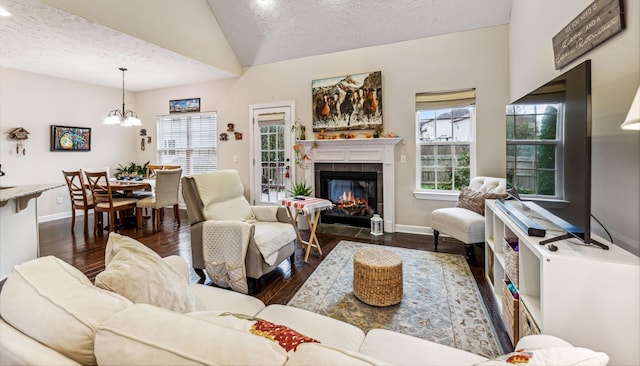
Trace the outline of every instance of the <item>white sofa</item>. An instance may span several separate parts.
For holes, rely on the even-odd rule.
[[[7,279],[0,296],[0,365],[185,365],[190,364],[229,365],[381,365],[388,364],[411,365],[507,365],[501,360],[489,360],[482,356],[387,330],[376,329],[366,333],[356,327],[334,319],[297,308],[281,305],[266,306],[256,298],[231,291],[198,284],[188,284],[188,268],[186,262],[177,256],[162,258],[160,264],[150,261],[152,266],[165,267],[182,277],[192,311],[179,312],[153,305],[133,302],[124,296],[98,287],[110,286],[108,279],[97,277],[95,285],[77,269],[53,256],[39,258],[16,266]],[[607,365],[608,359],[606,354],[573,346],[558,338],[542,335],[523,338],[516,348],[527,348],[514,357],[532,357],[532,364],[554,364]],[[128,247],[114,255],[107,253],[105,273],[117,266],[138,277],[136,266],[142,262],[134,249],[134,264],[122,266],[121,253],[131,254]],[[285,348],[301,340],[305,340],[292,351]],[[257,328],[258,324],[272,328]],[[515,356],[506,354],[503,359]],[[232,315],[226,312],[246,314]]]

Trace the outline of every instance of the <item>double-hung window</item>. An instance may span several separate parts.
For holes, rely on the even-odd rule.
[[[558,101],[564,98],[554,97],[553,92],[539,95],[506,107],[506,149],[507,183],[511,185],[521,194],[539,198],[562,199],[562,182],[563,142],[562,133],[564,109],[564,104]]]
[[[206,113],[164,116],[157,118],[157,132],[158,136],[157,143],[158,165],[178,165],[182,167],[184,175],[189,175],[210,172],[217,170],[217,119],[215,111]]]
[[[416,192],[451,192],[458,191],[461,187],[469,184],[471,163],[471,155],[475,124],[475,89],[434,93],[421,93],[416,95],[416,160],[417,164],[416,181]]]

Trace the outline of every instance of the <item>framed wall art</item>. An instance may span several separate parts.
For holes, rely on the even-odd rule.
[[[317,80],[312,81],[312,89],[313,131],[319,131],[369,129],[378,129],[383,125],[382,100],[382,92],[381,71],[377,71]]]
[[[170,100],[169,105],[169,109],[170,113],[185,113],[200,112],[200,98],[189,98],[191,99]]]
[[[51,125],[51,151],[90,151],[91,147],[91,128],[67,126]]]

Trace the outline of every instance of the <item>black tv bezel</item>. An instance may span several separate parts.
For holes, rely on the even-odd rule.
[[[586,60],[561,74],[552,80],[533,90],[510,104],[526,103],[527,99],[538,91],[552,84],[564,83],[565,87],[563,138],[563,144],[562,199],[560,203],[535,197],[522,197],[528,201],[533,201],[556,217],[545,217],[568,234],[562,235],[558,240],[572,237],[588,244],[595,244],[602,247],[607,247],[592,239],[591,228],[591,157],[592,119],[591,60]],[[553,238],[543,241],[547,243],[552,241]]]

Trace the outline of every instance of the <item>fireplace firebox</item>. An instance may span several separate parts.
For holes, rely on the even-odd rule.
[[[378,202],[377,172],[352,172],[330,171],[320,171],[320,196],[333,202],[335,206],[332,210],[323,211],[321,218],[323,223],[341,223],[361,227],[370,227],[370,218],[377,212]]]

